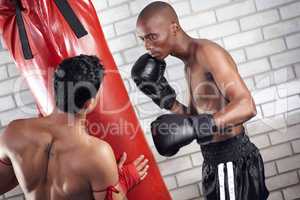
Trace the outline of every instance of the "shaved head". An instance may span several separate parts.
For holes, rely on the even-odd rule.
[[[183,30],[180,28],[178,17],[173,7],[169,4],[165,2],[160,1],[156,1],[149,4],[142,10],[138,16],[136,25],[137,29],[137,36],[142,40],[147,51],[154,57],[159,59],[163,59],[171,53],[174,45],[179,36],[183,34]]]
[[[166,22],[173,23],[177,23],[179,26],[179,22],[178,17],[173,7],[169,4],[165,2],[160,1],[156,1],[147,5],[140,13],[138,17],[138,21],[143,20],[143,21],[147,21],[152,18],[155,17],[163,17]]]

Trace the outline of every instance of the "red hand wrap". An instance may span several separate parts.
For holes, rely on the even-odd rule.
[[[108,188],[107,186],[105,200],[113,200],[113,196],[112,196],[114,191],[114,193],[119,193],[119,191],[113,186],[109,186]]]
[[[135,165],[132,163],[129,164],[124,166],[120,169],[119,170],[119,183],[123,190],[125,194],[136,185],[139,183],[140,179],[140,177],[137,170]]]

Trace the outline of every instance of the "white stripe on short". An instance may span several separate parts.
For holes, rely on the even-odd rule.
[[[225,187],[224,172],[224,164],[222,163],[221,162],[218,166],[218,175],[219,185],[220,189],[219,187],[220,195],[220,200],[225,200]]]
[[[230,200],[235,200],[235,187],[234,180],[233,163],[231,162],[227,162],[226,165],[227,177],[229,194]],[[220,200],[226,200],[225,189],[225,182],[224,167],[224,163],[220,163],[218,166],[218,172],[219,186],[220,196]]]

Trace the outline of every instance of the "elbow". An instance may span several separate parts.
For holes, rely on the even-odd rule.
[[[246,110],[245,116],[246,115],[247,120],[249,120],[257,115],[257,111],[255,103],[252,97],[248,98],[247,97],[246,104],[246,108],[248,108],[244,110]]]

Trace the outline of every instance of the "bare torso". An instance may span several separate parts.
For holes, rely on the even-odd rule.
[[[217,85],[212,75],[209,71],[207,67],[202,61],[201,56],[199,56],[199,50],[201,53],[201,45],[205,45],[212,42],[205,40],[196,40],[194,45],[191,49],[191,53],[194,54],[198,53],[198,56],[193,56],[192,59],[185,63],[185,71],[186,79],[188,87],[188,91],[190,99],[190,107],[192,114],[197,114],[206,113],[213,114],[221,110],[229,103],[228,99],[222,94]],[[243,128],[242,124],[232,128],[231,131],[228,131],[222,134],[216,134],[214,137],[213,142],[216,142],[225,140],[241,133]]]
[[[79,199],[93,199],[92,189],[88,179],[87,170],[90,164],[89,157],[95,144],[99,145],[97,139],[92,137],[87,134],[78,134],[74,127],[70,126],[56,124],[46,118],[22,120],[22,129],[20,137],[20,147],[10,153],[10,159],[13,164],[15,173],[19,183],[24,192],[26,199],[35,200],[52,200],[70,199],[74,200]]]

